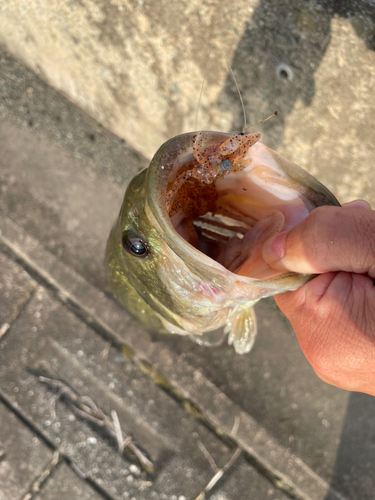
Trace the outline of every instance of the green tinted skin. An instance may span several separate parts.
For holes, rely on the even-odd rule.
[[[158,278],[155,268],[155,262],[162,245],[161,239],[149,221],[144,215],[146,200],[144,184],[146,173],[146,169],[134,178],[128,186],[120,213],[112,229],[107,243],[106,256],[107,277],[110,288],[117,301],[127,310],[139,319],[146,328],[155,331],[165,332],[162,322],[156,309],[157,307],[150,296],[150,290],[155,290],[158,294],[163,293],[168,297],[168,292]],[[123,234],[128,231],[134,238],[138,238],[147,244],[148,254],[144,257],[138,257],[131,255],[123,248]],[[146,283],[149,288],[142,293]]]

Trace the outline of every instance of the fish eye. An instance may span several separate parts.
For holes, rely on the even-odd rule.
[[[149,248],[147,244],[139,238],[134,237],[130,237],[130,235],[125,232],[122,238],[122,244],[124,249],[132,256],[144,258],[149,254]]]

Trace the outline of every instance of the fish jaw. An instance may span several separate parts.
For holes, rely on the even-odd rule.
[[[189,265],[196,259],[195,255],[191,256],[190,262],[186,262],[164,242],[162,229],[154,218],[141,189],[139,199],[135,201],[129,186],[121,212],[112,230],[107,246],[106,258],[108,282],[117,301],[139,319],[146,328],[155,331],[200,336],[203,340],[205,332],[217,329],[225,325],[234,308],[240,303],[250,303],[257,296],[259,289],[250,290],[239,285],[237,276],[204,255],[200,258],[206,261],[207,276],[214,274],[214,279],[204,278]],[[147,259],[138,259],[127,254],[121,246],[121,235],[130,224],[143,239],[147,233],[147,242],[152,251]],[[141,221],[137,214],[142,214]],[[196,249],[188,248],[190,252]]]

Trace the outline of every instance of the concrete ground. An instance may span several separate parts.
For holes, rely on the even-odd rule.
[[[146,159],[3,52],[0,56],[0,359],[0,499],[138,499],[192,500],[205,497],[214,500],[260,499],[365,500],[374,499],[375,479],[372,472],[375,459],[375,399],[361,394],[351,394],[326,385],[317,378],[300,351],[291,328],[270,298],[257,305],[260,333],[252,353],[241,357],[226,345],[211,350],[179,337],[150,337],[106,292],[103,268],[105,242],[130,178],[148,163]]]

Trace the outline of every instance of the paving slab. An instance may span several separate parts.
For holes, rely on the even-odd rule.
[[[4,337],[0,346],[1,366],[0,370],[1,390],[4,397],[30,420],[33,426],[48,439],[82,477],[87,478],[111,499],[135,498],[139,499],[179,497],[194,498],[214,474],[207,459],[199,447],[202,442],[219,467],[224,466],[234,451],[186,411],[180,405],[158,386],[131,361],[127,361],[119,350],[112,347],[65,306],[51,297],[44,288],[39,287],[35,295]],[[109,433],[106,425],[84,412],[67,396],[69,390],[86,405],[94,403],[111,419],[113,410],[117,415],[123,432],[132,438],[141,451],[153,464],[153,470],[144,470],[143,464],[126,447],[123,456],[118,453],[118,444]],[[248,483],[259,492],[272,490],[272,483],[249,465],[251,472]],[[41,498],[50,498],[47,490]],[[279,498],[288,498],[279,492]]]
[[[249,356],[237,356],[228,345],[223,345],[208,352],[206,348],[172,337],[166,338],[161,341],[195,370],[199,371],[243,410],[268,430],[270,434],[307,463],[316,472],[328,482],[333,472],[344,420],[350,395],[345,391],[329,386],[320,381],[304,358],[289,323],[281,315],[273,299],[262,300],[256,307],[258,320],[259,335]]]
[[[210,500],[260,499],[269,500],[282,500],[283,498],[279,489],[273,485],[266,482],[263,483],[263,490],[259,489],[254,472],[245,460],[240,460],[237,466],[231,470],[225,483],[220,485],[210,497]]]
[[[29,299],[32,292],[36,286],[36,282],[19,266],[3,254],[0,254],[0,274],[1,278],[0,285],[0,337],[5,334],[11,323],[17,316],[22,309],[24,305]]]
[[[0,404],[0,500],[18,500],[24,497],[29,490],[35,478],[42,474],[45,468],[52,459],[52,451],[21,421],[17,417],[14,413],[1,402]]]
[[[136,322],[114,302],[92,286],[76,273],[60,262],[32,238],[23,232],[13,223],[6,219],[0,219],[0,240],[4,249],[6,249],[33,274],[38,276],[48,287],[54,290],[57,297],[68,304],[106,340],[110,340],[128,358],[132,360],[159,385],[184,402],[189,410],[204,420],[220,435],[228,435],[243,448],[266,474],[272,477],[275,484],[299,498],[308,499],[323,499],[326,494],[331,494],[334,499],[344,498],[336,491],[331,489],[326,481],[312,470],[299,458],[270,435],[264,427],[232,401],[198,370],[187,363],[164,346],[162,342],[153,342],[151,336],[139,327]],[[25,328],[30,330],[30,321],[25,321]],[[32,307],[33,301],[28,304],[27,310]],[[2,345],[6,346],[7,336]],[[19,349],[19,341],[14,344]],[[8,376],[9,368],[3,376]],[[237,430],[233,436],[233,427]],[[40,314],[38,309],[36,319]],[[16,320],[21,321],[22,316]]]
[[[103,496],[97,492],[84,480],[80,478],[77,474],[73,472],[70,467],[63,462],[58,468],[50,477],[41,491],[33,497],[33,500],[57,500],[68,499],[73,500],[77,499],[88,500],[103,500]]]

